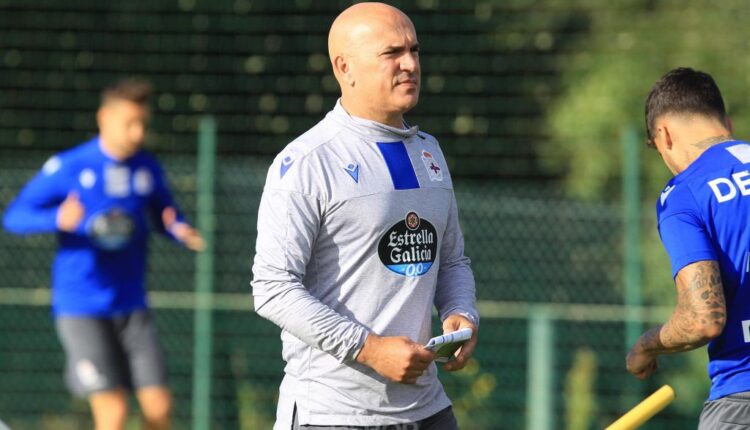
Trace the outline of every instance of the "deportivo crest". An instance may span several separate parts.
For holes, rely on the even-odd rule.
[[[443,181],[443,174],[442,169],[429,151],[423,150],[421,156],[421,158],[428,173],[429,177],[431,181]]]
[[[419,217],[417,213],[412,211],[407,214],[404,219],[392,226],[382,237],[378,246],[378,252],[380,260],[388,269],[397,274],[412,277],[421,276],[428,272],[435,260],[438,247],[436,230],[430,222]]]

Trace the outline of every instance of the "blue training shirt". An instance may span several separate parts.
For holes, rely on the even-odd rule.
[[[722,334],[708,344],[709,361],[708,372],[712,382],[709,400],[714,400],[737,392],[750,391],[750,231],[747,227],[750,216],[750,144],[740,141],[729,141],[709,148],[685,170],[673,178],[662,192],[657,202],[657,216],[660,235],[671,261],[673,278],[684,267],[692,263],[704,260],[715,260],[719,263],[726,302],[727,313],[726,324]]]
[[[148,229],[147,214],[153,216],[153,225],[164,232],[161,214],[163,209],[174,204],[158,162],[142,150],[126,160],[116,161],[102,151],[98,136],[91,140],[51,158],[11,203],[4,214],[4,226],[8,231],[18,234],[57,232],[59,247],[52,267],[52,308],[55,315],[69,315],[109,317],[147,307],[144,285]],[[85,210],[84,219],[74,233],[58,232],[56,225],[56,214],[59,206],[71,192],[76,192]]]

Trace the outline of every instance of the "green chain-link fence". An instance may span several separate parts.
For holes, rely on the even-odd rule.
[[[476,360],[465,372],[442,375],[466,429],[524,429],[528,413],[548,406],[554,428],[600,428],[625,410],[633,384],[624,370],[625,313],[621,303],[621,219],[619,206],[569,201],[547,188],[530,185],[507,187],[493,180],[458,180],[457,193],[466,239],[468,256],[472,257],[483,320]],[[214,428],[267,429],[273,421],[276,391],[284,367],[280,355],[279,329],[253,314],[249,286],[249,268],[254,247],[256,210],[269,159],[231,156],[218,158],[216,205],[217,226],[211,406]],[[0,416],[20,428],[79,428],[88,418],[84,405],[73,403],[63,387],[61,372],[63,357],[51,323],[47,301],[48,267],[55,243],[50,237],[17,238],[4,233],[0,237],[3,293],[0,297],[0,361],[3,377],[0,386]],[[190,427],[193,367],[193,256],[165,240],[153,239],[149,278],[152,302],[168,356],[171,382],[175,392],[178,429]],[[194,213],[195,158],[174,155],[161,158],[178,200],[189,215]],[[25,155],[2,159],[5,185],[1,204],[42,164],[45,157]],[[536,396],[529,396],[530,343],[546,342],[539,346],[549,367],[549,405],[538,405]],[[653,428],[682,428],[692,422],[700,404],[685,414],[659,416]],[[529,321],[540,316],[548,323],[552,333],[548,339],[533,338]],[[646,320],[659,320],[666,313],[657,311],[642,316]],[[657,385],[656,381],[635,391],[642,394]],[[565,420],[584,423],[577,427],[563,427]]]
[[[472,258],[483,320],[475,360],[464,372],[441,375],[464,429],[600,429],[665,381],[677,388],[678,400],[649,424],[652,429],[694,428],[707,388],[703,351],[663,360],[661,373],[650,383],[635,382],[624,370],[626,322],[655,323],[667,317],[669,308],[648,306],[629,313],[623,305],[623,209],[617,198],[589,201],[570,198],[560,181],[568,173],[558,153],[541,149],[555,139],[547,125],[548,110],[571,83],[562,78],[571,62],[590,61],[591,53],[576,49],[597,27],[596,20],[608,16],[606,7],[583,1],[419,1],[392,2],[413,17],[420,38],[423,73],[423,98],[409,119],[440,139],[453,172],[468,255]],[[253,314],[249,285],[258,201],[271,156],[318,120],[334,103],[338,93],[326,59],[326,30],[347,1],[197,0],[106,2],[0,0],[0,210],[51,154],[80,142],[95,132],[94,112],[102,86],[127,73],[149,76],[158,90],[148,145],[164,165],[177,201],[192,221],[196,213],[196,137],[199,118],[208,113],[218,120],[218,144],[215,195],[216,229],[210,406],[212,429],[270,429],[283,368],[278,328]],[[55,243],[53,236],[14,237],[2,231],[0,235],[0,418],[15,429],[74,429],[91,427],[87,406],[66,393],[62,376],[63,354],[53,328],[48,302],[49,270]],[[168,359],[170,382],[175,394],[175,428],[192,428],[195,256],[165,240],[152,239],[148,287]],[[608,6],[623,16],[640,16],[643,1],[617,1]],[[664,255],[646,251],[643,255],[660,265],[665,278],[669,277]],[[694,2],[696,11],[717,7],[707,2]],[[641,222],[648,227],[652,218],[649,205]],[[611,29],[614,38],[623,33],[622,22]],[[619,142],[606,142],[616,154]],[[670,302],[647,300],[650,305]]]

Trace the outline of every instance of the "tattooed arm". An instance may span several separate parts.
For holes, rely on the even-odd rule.
[[[720,335],[723,330],[726,318],[725,302],[719,267],[717,261],[701,261],[689,265],[680,270],[675,279],[677,290],[677,303],[669,320],[664,324],[653,328],[644,333],[636,342],[626,359],[628,371],[640,379],[650,376],[658,367],[656,359],[658,355],[692,350],[701,347]]]

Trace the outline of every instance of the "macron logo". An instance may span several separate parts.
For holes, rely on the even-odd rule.
[[[666,200],[669,195],[674,189],[676,185],[666,187],[661,193],[661,197],[660,198],[662,206],[663,206]]]
[[[344,168],[344,169],[355,182],[356,183],[358,183],[359,172],[359,168],[358,164],[349,164],[349,165]]]
[[[284,178],[283,177],[292,165],[294,162],[294,160],[292,156],[286,156],[286,157],[282,159],[280,167],[280,177]]]

